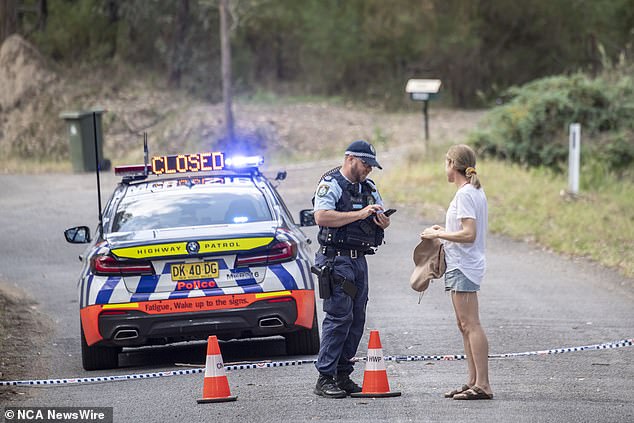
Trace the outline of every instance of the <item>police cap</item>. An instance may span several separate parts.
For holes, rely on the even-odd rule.
[[[382,168],[376,159],[376,150],[371,144],[366,141],[362,140],[358,140],[351,143],[346,150],[345,154],[352,156],[357,157],[367,164],[374,167]]]

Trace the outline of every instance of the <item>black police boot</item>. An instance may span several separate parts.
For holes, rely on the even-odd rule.
[[[357,393],[362,391],[362,388],[358,385],[350,378],[349,374],[338,374],[336,378],[336,382],[338,387],[346,392],[347,395],[350,395],[352,393]]]
[[[346,392],[338,387],[336,382],[333,377],[321,374],[320,374],[315,388],[313,392],[317,395],[322,396],[328,398],[346,398]]]

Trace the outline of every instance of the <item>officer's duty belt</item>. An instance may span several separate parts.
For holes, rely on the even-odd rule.
[[[350,249],[338,249],[331,247],[321,247],[320,252],[324,255],[329,258],[333,258],[337,256],[348,256],[354,259],[354,258],[363,257],[367,252],[358,250]]]

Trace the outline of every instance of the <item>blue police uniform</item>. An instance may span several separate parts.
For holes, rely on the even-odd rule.
[[[328,228],[320,227],[319,240],[321,247],[316,256],[316,265],[321,266],[332,260],[336,282],[332,288],[331,297],[323,301],[323,309],[326,314],[322,327],[322,339],[316,367],[320,374],[332,377],[339,375],[349,375],[353,370],[353,363],[349,360],[355,356],[364,330],[368,297],[368,270],[365,254],[372,251],[370,247],[377,246],[382,242],[383,231],[368,218],[338,228]],[[370,180],[354,184],[347,180],[338,169],[321,180],[315,193],[314,211],[325,210],[350,211],[359,210],[370,204],[382,204],[382,200],[374,183]],[[353,284],[356,289],[355,297],[346,292],[343,280]]]

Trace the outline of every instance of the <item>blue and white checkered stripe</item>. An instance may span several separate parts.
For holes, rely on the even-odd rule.
[[[313,279],[309,269],[311,263],[300,259],[290,262],[271,265],[267,267],[259,267],[236,269],[229,269],[226,263],[233,263],[235,259],[234,255],[215,258],[220,264],[220,276],[214,280],[219,287],[206,289],[182,290],[176,290],[177,282],[172,281],[169,264],[180,262],[191,262],[196,260],[189,259],[180,261],[155,261],[155,269],[161,269],[161,274],[142,276],[97,276],[89,275],[83,279],[80,289],[80,295],[81,307],[96,304],[113,304],[134,302],[238,294],[270,292],[285,290],[308,289],[314,289]],[[234,273],[244,277],[231,278]]]

